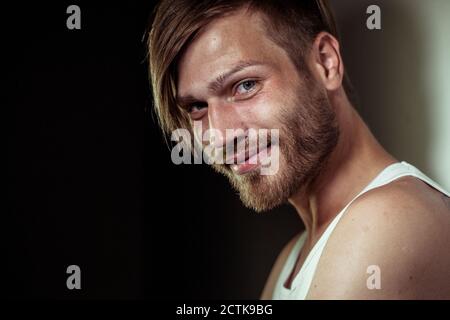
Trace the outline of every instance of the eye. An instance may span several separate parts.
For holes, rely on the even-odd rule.
[[[245,94],[253,90],[256,86],[256,80],[246,80],[242,82],[236,87],[236,94]]]
[[[201,111],[203,109],[207,108],[207,104],[205,103],[194,103],[190,105],[189,105],[187,109],[189,113],[193,113]]]

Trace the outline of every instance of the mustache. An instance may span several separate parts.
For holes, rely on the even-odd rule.
[[[224,159],[224,163],[219,165],[228,166],[234,164],[239,164],[244,162],[261,151],[270,147],[272,143],[272,137],[270,131],[267,131],[267,133],[262,135],[248,135],[240,136],[228,141],[224,144],[217,147],[213,147],[213,151],[216,158]]]

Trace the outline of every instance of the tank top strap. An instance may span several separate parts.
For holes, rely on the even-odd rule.
[[[348,203],[332,221],[314,246],[311,250],[296,278],[294,280],[292,284],[292,294],[297,291],[295,294],[296,298],[305,298],[309,290],[319,259],[328,240],[336,226],[350,205],[362,195],[373,189],[383,186],[395,180],[405,176],[413,176],[423,181],[432,187],[446,195],[450,196],[448,192],[435,182],[429,178],[419,170],[405,161],[402,161],[388,166],[379,174],[357,195]]]

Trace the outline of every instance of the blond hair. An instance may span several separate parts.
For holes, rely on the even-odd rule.
[[[338,38],[335,21],[327,0],[301,0],[297,1],[277,0],[202,0],[198,1],[186,0],[162,0],[154,11],[150,31],[148,37],[149,72],[153,95],[155,111],[160,125],[163,131],[168,133],[177,128],[190,128],[190,121],[187,113],[177,105],[176,92],[177,63],[183,51],[198,32],[202,28],[214,19],[218,18],[244,7],[263,14],[263,18],[267,20],[266,29],[269,36],[272,40],[286,51],[299,71],[308,72],[305,63],[304,57],[314,38],[319,32],[326,31]]]

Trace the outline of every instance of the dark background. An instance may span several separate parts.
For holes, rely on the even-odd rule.
[[[5,266],[3,293],[8,297],[25,298],[258,298],[274,259],[285,242],[302,227],[291,208],[280,209],[282,217],[273,212],[261,215],[244,209],[226,181],[204,165],[176,166],[170,161],[170,151],[153,119],[144,44],[142,40],[153,4],[149,1],[139,3],[127,1],[120,4],[77,2],[64,2],[57,4],[19,4],[2,10],[6,20],[7,45],[3,47],[9,57],[6,61],[7,99],[7,209],[5,213],[3,252]],[[81,30],[67,30],[66,25],[66,7],[75,3],[81,7]],[[66,268],[73,263],[81,268],[81,290],[67,290],[66,285]]]
[[[244,208],[226,180],[204,165],[174,165],[151,111],[151,99],[143,39],[153,1],[127,1],[120,4],[80,1],[63,3],[24,2],[1,7],[3,67],[2,106],[6,140],[6,200],[2,211],[1,236],[2,294],[9,298],[103,299],[107,298],[204,299],[224,299],[258,298],[277,254],[288,240],[304,228],[294,210],[286,206],[263,214],[257,214]],[[421,1],[362,0],[332,0],[342,37],[341,43],[347,70],[357,92],[358,109],[382,144],[397,158],[414,164],[439,182],[436,150],[442,149],[436,138],[436,124],[442,116],[433,108],[432,96],[424,79],[428,66],[429,39],[421,22]],[[382,7],[382,30],[370,31],[366,28],[366,7],[375,3]],[[81,30],[68,30],[66,8],[73,3],[81,7]],[[68,290],[66,268],[73,263],[81,268],[81,290]]]

